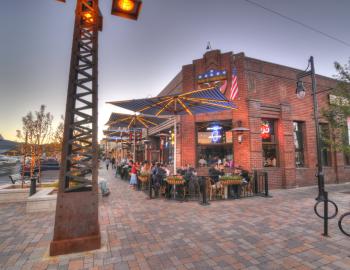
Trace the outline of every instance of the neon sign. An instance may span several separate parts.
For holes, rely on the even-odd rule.
[[[222,127],[220,126],[211,126],[213,127],[208,127],[207,130],[213,131],[217,131],[222,129]]]
[[[208,137],[211,139],[212,143],[218,143],[221,139],[222,135],[221,137],[221,131],[222,127],[220,126],[211,126],[213,127],[209,127],[206,129],[212,131],[210,136]]]
[[[267,139],[270,138],[271,134],[270,133],[271,130],[268,122],[263,122],[261,126],[261,136],[263,139]]]

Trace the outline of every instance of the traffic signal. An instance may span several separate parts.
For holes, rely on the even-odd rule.
[[[113,0],[112,5],[112,9],[111,14],[117,16],[123,17],[128,19],[137,20],[142,6],[142,1],[140,0]]]

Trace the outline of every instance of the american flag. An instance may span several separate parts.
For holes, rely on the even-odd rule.
[[[234,100],[237,97],[238,93],[237,75],[237,69],[235,68],[233,68],[232,73],[232,83],[230,91],[230,100]]]

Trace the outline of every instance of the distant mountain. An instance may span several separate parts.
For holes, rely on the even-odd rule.
[[[10,140],[5,140],[3,136],[0,133],[0,154],[6,153],[7,152],[15,148],[18,144],[17,142],[9,141]]]

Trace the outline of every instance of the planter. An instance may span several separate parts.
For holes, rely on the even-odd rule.
[[[168,184],[175,185],[180,185],[184,184],[185,181],[182,176],[170,176],[172,177],[167,177],[166,181]]]
[[[149,179],[149,175],[139,175],[138,178],[140,181],[141,182],[143,183],[148,181]]]
[[[242,183],[242,177],[240,176],[224,176],[226,177],[221,177],[220,179],[220,183],[223,185],[241,185]]]

